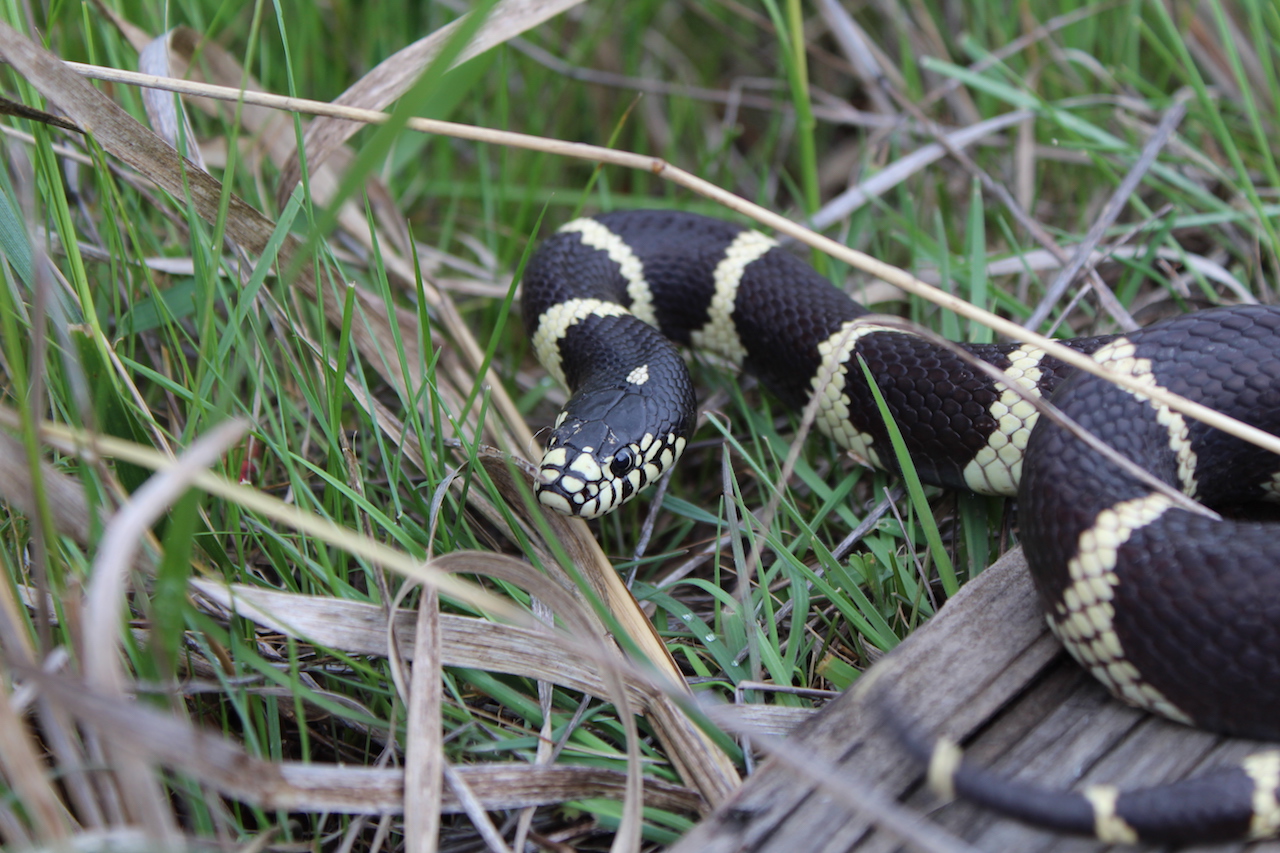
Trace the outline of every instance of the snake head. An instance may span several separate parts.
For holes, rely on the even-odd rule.
[[[543,505],[569,515],[591,519],[614,510],[662,476],[682,454],[691,425],[682,417],[668,417],[655,410],[653,398],[625,388],[582,389],[570,399],[551,433],[535,483],[536,496]]]

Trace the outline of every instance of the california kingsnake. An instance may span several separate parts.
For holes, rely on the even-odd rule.
[[[683,213],[638,210],[575,220],[544,242],[526,266],[522,310],[539,359],[573,394],[551,432],[535,487],[542,504],[588,518],[610,511],[658,478],[681,455],[695,416],[694,390],[676,343],[711,349],[758,376],[784,403],[797,408],[819,395],[818,427],[874,465],[896,468],[884,425],[853,353],[865,360],[906,441],[915,468],[926,483],[1019,497],[1021,538],[1050,626],[1069,652],[1123,700],[1178,721],[1228,734],[1280,741],[1280,529],[1259,522],[1218,520],[1188,511],[1134,478],[1054,422],[1036,426],[1037,410],[1007,384],[995,382],[952,350],[901,330],[857,321],[870,313],[768,237],[726,222]],[[1049,396],[1066,415],[1154,475],[1208,505],[1230,505],[1280,497],[1280,459],[1089,374],[1076,374],[1034,346],[963,344],[961,348],[998,367],[1025,392]],[[1118,795],[1111,788],[1056,795],[1008,785],[956,762],[953,747],[934,750],[934,781],[1016,817],[1117,842],[1280,835],[1280,750],[1265,750],[1219,776]],[[1063,342],[1113,368],[1226,412],[1264,430],[1280,435],[1280,308],[1240,306],[1187,315],[1125,336],[1089,338]]]

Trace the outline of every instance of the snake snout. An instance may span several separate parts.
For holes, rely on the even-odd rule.
[[[658,438],[647,432],[638,443],[604,442],[606,446],[580,445],[571,439],[567,441],[560,439],[564,424],[554,434],[540,465],[534,488],[541,504],[562,513],[590,519],[613,511],[653,483],[672,467],[683,451],[687,439],[674,433]]]

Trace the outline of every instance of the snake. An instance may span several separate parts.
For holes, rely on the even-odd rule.
[[[592,519],[615,509],[661,478],[681,456],[696,422],[697,399],[681,347],[708,350],[759,379],[784,404],[798,411],[813,405],[817,427],[858,458],[892,472],[900,466],[876,398],[882,398],[923,483],[1017,498],[1019,535],[1049,628],[1074,658],[1120,700],[1168,719],[1229,736],[1280,742],[1280,524],[1201,510],[1280,500],[1280,457],[1158,403],[1140,389],[1164,389],[1280,435],[1280,308],[1250,303],[1188,313],[1132,332],[1060,341],[1111,371],[1133,378],[1132,389],[1075,369],[1030,343],[949,343],[880,319],[771,237],[738,224],[676,210],[626,210],[572,220],[540,244],[525,266],[520,299],[537,359],[571,394],[549,431],[534,486],[540,504],[562,513]],[[1002,779],[962,758],[958,746],[942,737],[911,743],[905,745],[928,765],[931,786],[1032,824],[1118,843],[1266,838],[1280,836],[1280,748],[1263,747],[1241,761],[1190,779],[1130,791],[1097,784],[1078,791],[1049,791]],[[1042,416],[1037,399],[1051,403],[1061,416]]]

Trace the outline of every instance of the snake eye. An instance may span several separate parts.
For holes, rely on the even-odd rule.
[[[636,455],[634,451],[628,447],[623,447],[617,451],[610,464],[610,471],[616,477],[623,477],[632,471],[636,466]]]

